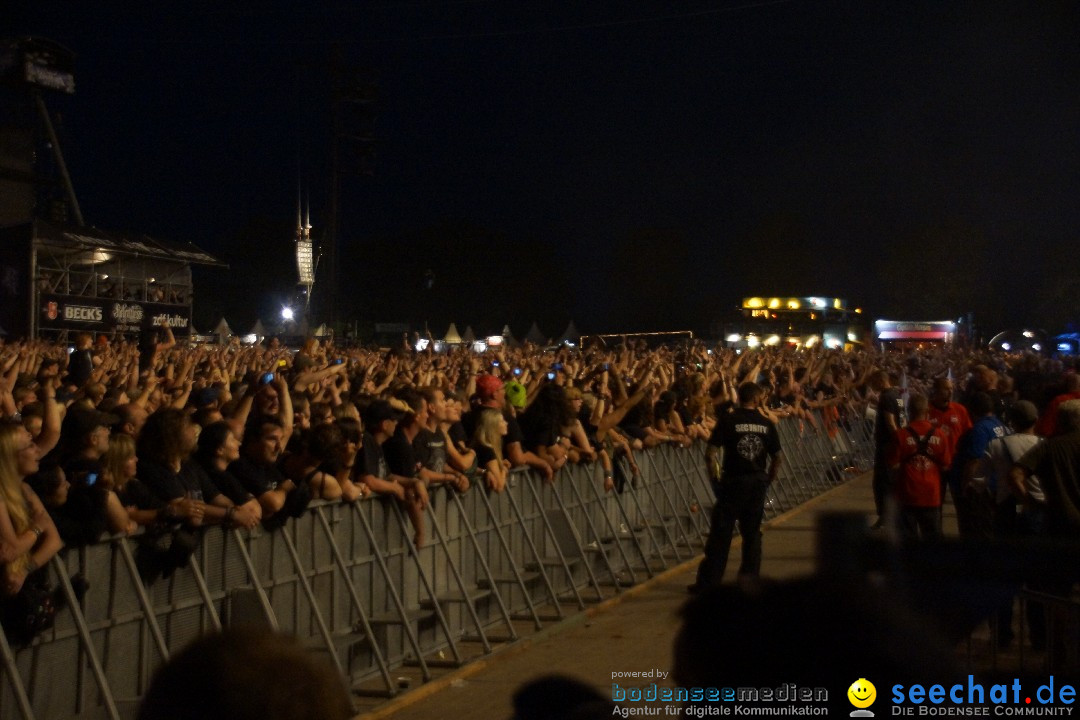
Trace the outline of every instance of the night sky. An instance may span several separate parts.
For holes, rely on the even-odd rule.
[[[1002,2],[747,1],[583,2],[485,0],[259,3],[244,11],[203,4],[15,2],[13,31],[51,38],[76,52],[76,95],[49,98],[84,215],[90,224],[194,243],[226,259],[233,269],[198,272],[195,324],[209,326],[223,311],[237,329],[279,308],[295,277],[291,256],[298,178],[309,197],[316,238],[327,231],[331,172],[331,58],[337,53],[355,75],[375,82],[373,162],[347,146],[340,221],[341,316],[362,321],[473,325],[480,335],[510,323],[520,336],[534,319],[553,336],[572,318],[583,331],[706,329],[748,294],[840,295],[877,317],[943,319],[971,311],[988,332],[1025,323],[1054,330],[1080,318],[1080,287],[1074,267],[1080,213],[1080,3],[1061,0]],[[368,120],[349,117],[360,133]]]

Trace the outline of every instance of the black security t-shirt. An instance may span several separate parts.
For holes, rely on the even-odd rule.
[[[890,387],[882,391],[879,397],[875,429],[875,444],[880,448],[891,443],[896,432],[890,429],[886,421],[886,415],[893,415],[897,429],[905,427],[907,423],[906,411],[899,389]]]
[[[775,424],[756,410],[741,407],[734,409],[731,413],[720,416],[709,441],[710,445],[724,448],[723,471],[725,475],[742,475],[766,472],[769,457],[780,452],[780,442]]]

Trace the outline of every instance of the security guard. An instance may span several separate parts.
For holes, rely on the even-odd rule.
[[[706,460],[717,500],[712,513],[711,527],[704,551],[705,557],[698,569],[697,582],[689,588],[693,592],[720,584],[724,576],[736,519],[743,539],[740,576],[757,576],[760,572],[762,545],[760,528],[768,486],[775,479],[781,463],[781,449],[776,425],[759,411],[762,389],[753,382],[744,382],[738,389],[738,407],[720,416],[708,444]],[[716,454],[723,449],[723,467]]]

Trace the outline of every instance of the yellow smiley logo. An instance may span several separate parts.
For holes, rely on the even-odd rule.
[[[868,707],[873,704],[876,698],[876,689],[874,685],[864,678],[860,678],[849,687],[847,694],[849,700],[854,707],[862,709]]]

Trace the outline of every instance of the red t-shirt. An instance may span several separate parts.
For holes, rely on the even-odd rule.
[[[972,428],[972,424],[968,411],[962,404],[955,402],[950,402],[946,409],[942,410],[930,404],[928,421],[936,428],[940,428],[946,433],[951,456],[955,453],[958,441],[963,434]]]
[[[897,500],[904,507],[939,507],[941,503],[941,470],[948,467],[952,459],[952,452],[949,441],[942,428],[934,428],[928,420],[918,420],[897,431],[889,460],[890,466],[898,469],[894,489]],[[919,440],[932,430],[924,455],[919,452]]]

